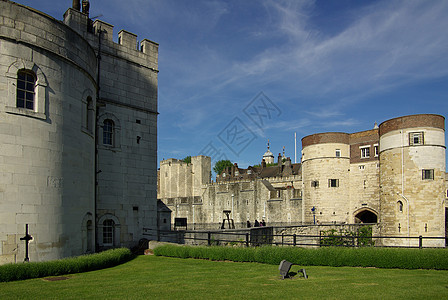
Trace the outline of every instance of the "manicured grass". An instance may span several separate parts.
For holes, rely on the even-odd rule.
[[[152,256],[140,256],[130,262],[111,268],[97,271],[68,275],[69,279],[58,281],[49,281],[38,279],[0,283],[0,299],[162,299],[313,299],[366,299],[446,299],[448,295],[448,271],[384,269],[342,267],[292,266],[292,273],[304,267],[309,275],[309,279],[305,279],[297,275],[290,279],[281,280],[277,265],[252,263],[225,262],[191,259],[186,259]]]

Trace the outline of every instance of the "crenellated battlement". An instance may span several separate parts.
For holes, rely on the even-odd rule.
[[[103,51],[112,55],[116,55],[120,57],[148,68],[158,73],[158,44],[146,38],[138,42],[138,35],[123,29],[118,32],[117,42],[114,42],[114,25],[98,19],[92,22],[87,14],[74,8],[69,8],[64,15],[64,23],[86,39],[94,49],[98,50],[99,44],[98,39],[101,35],[101,46]]]

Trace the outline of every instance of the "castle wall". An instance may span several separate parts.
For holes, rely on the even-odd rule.
[[[429,237],[445,237],[446,202],[448,198],[448,182],[445,167],[445,146],[444,117],[435,115],[417,115],[392,119],[371,130],[349,134],[343,133],[322,133],[302,138],[303,151],[300,175],[277,177],[267,176],[263,179],[237,179],[202,185],[202,195],[194,197],[165,198],[173,214],[173,222],[175,217],[187,218],[189,229],[219,229],[225,216],[223,210],[229,210],[237,228],[245,227],[246,221],[251,221],[265,219],[268,225],[305,225],[314,223],[327,226],[333,224],[376,223],[375,230],[376,235],[408,237],[413,237],[413,243],[406,239],[387,238],[376,242],[388,246],[418,246],[418,236]],[[445,246],[445,239],[432,240],[426,238],[423,246]],[[411,144],[410,133],[421,133],[423,144],[417,145]],[[433,178],[423,179],[424,169]],[[398,206],[400,200],[403,207]]]
[[[366,218],[362,215],[366,213],[375,215],[374,222],[378,221],[378,217],[380,213],[379,188],[379,140],[378,129],[376,128],[371,130],[360,132],[350,134],[350,183],[349,187],[350,199],[350,206],[347,208],[351,215],[348,223],[363,222]],[[366,156],[367,152],[363,152],[363,150],[368,149],[369,156]],[[373,221],[367,218],[367,221]]]
[[[301,224],[302,199],[300,191],[301,184],[296,175],[291,177],[275,178],[271,178],[269,185],[272,191],[264,184],[262,180],[244,180],[232,182],[207,184],[203,186],[203,191],[202,196],[192,196],[163,199],[167,206],[173,211],[172,218],[172,223],[174,223],[174,218],[187,218],[190,228],[201,229],[207,228],[212,229],[217,229],[221,227],[223,221],[226,217],[224,210],[231,211],[229,217],[234,220],[234,224],[238,228],[246,227],[246,223],[249,219],[253,227],[255,219],[259,221],[263,220],[270,225],[296,225]],[[226,222],[226,228],[229,228]]]
[[[9,2],[0,1],[0,113],[1,117],[0,130],[0,232],[0,263],[19,262],[25,258],[25,243],[19,239],[25,235],[25,224],[29,224],[29,232],[33,239],[30,243],[30,261],[39,261],[66,257],[93,251],[94,229],[92,225],[94,210],[94,134],[92,130],[93,123],[87,124],[85,105],[89,96],[94,105],[96,88],[94,79],[96,75],[96,59],[94,51],[86,41],[74,31],[48,16],[23,6]],[[34,109],[16,108],[16,88],[17,72],[22,69],[33,71],[37,78]]]
[[[36,10],[8,1],[0,1],[0,112],[1,116],[0,137],[0,263],[20,261],[24,258],[24,242],[19,239],[24,235],[25,224],[29,224],[29,232],[33,239],[30,244],[30,261],[41,261],[83,254],[110,247],[135,245],[143,236],[143,228],[148,228],[156,237],[157,227],[156,177],[157,167],[157,92],[158,44],[145,39],[141,41],[137,50],[137,36],[124,30],[119,33],[119,44],[113,42],[113,25],[97,20],[92,24],[87,15],[71,7],[64,15],[64,23]],[[34,102],[32,107],[22,108],[16,102],[19,70],[27,70],[36,81],[33,87]],[[111,242],[105,242],[105,226],[112,230]]]
[[[112,42],[113,26],[98,20],[93,23],[94,35],[87,35],[97,51],[101,46],[99,106],[98,113],[98,169],[102,171],[98,175],[97,217],[98,221],[98,243],[100,248],[124,246],[129,247],[135,246],[143,236],[142,228],[148,228],[150,233],[156,233],[157,229],[157,128],[158,44],[145,39],[140,42],[140,49],[136,48],[137,36],[124,30],[119,32],[119,43]],[[102,239],[103,225],[105,220],[113,220],[115,228],[113,245],[105,244]],[[104,141],[106,119],[113,122],[113,140],[110,144]],[[70,10],[65,19],[70,19],[70,14],[78,14]],[[155,236],[144,236],[155,239]]]
[[[204,185],[210,182],[211,174],[211,158],[203,155],[191,157],[191,163],[187,163],[176,159],[168,159],[160,162],[160,191],[158,195],[159,200],[160,199],[180,197],[201,196],[203,192],[203,185]]]

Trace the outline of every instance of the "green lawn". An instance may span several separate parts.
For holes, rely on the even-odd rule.
[[[140,256],[128,263],[108,269],[78,274],[68,275],[68,280],[50,281],[39,279],[4,283],[0,283],[0,299],[111,299],[245,299],[366,299],[448,299],[448,271],[383,269],[339,267],[305,267],[310,279],[296,276],[292,279],[281,280],[277,266],[255,263],[218,262],[205,260],[183,259],[152,256]],[[300,268],[294,265],[291,270],[295,272]]]

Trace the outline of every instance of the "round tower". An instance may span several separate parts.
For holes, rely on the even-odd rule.
[[[345,133],[321,133],[308,136],[302,138],[302,159],[303,199],[302,220],[306,223],[310,224],[337,222],[349,222],[349,216],[347,208],[349,196],[348,192],[350,161],[350,156],[349,135]]]
[[[418,239],[410,239],[410,237],[441,237],[445,235],[444,224],[444,208],[445,152],[445,117],[438,115],[422,114],[396,118],[383,122],[379,127],[380,151],[379,155],[380,165],[380,221],[382,225],[381,235],[405,237],[398,239],[384,239],[383,244],[411,246],[418,246]],[[445,240],[424,240],[423,246],[445,246]]]
[[[96,56],[92,47],[78,34],[60,22],[44,14],[27,7],[8,1],[0,1],[0,18],[14,20],[11,30],[0,37],[1,51],[0,75],[3,86],[0,90],[0,117],[1,121],[0,148],[0,235],[0,263],[23,262],[27,248],[23,238],[27,227],[32,238],[28,245],[30,261],[40,261],[72,256],[94,251],[95,183],[95,134]],[[41,36],[53,36],[50,41]],[[34,30],[26,32],[26,27]]]

